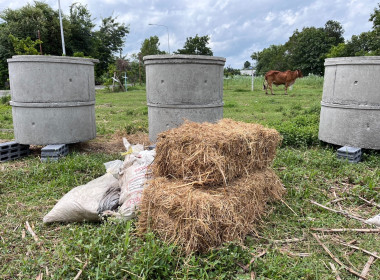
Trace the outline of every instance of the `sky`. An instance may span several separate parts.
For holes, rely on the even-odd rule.
[[[86,5],[93,17],[95,23],[99,24],[102,18],[117,16],[117,20],[129,26],[130,32],[127,37],[123,50],[123,54],[129,57],[140,50],[142,42],[151,36],[158,36],[160,40],[160,49],[171,53],[183,47],[187,37],[201,36],[208,35],[210,39],[209,44],[215,56],[226,57],[226,65],[241,70],[245,61],[253,62],[250,57],[253,52],[260,51],[272,45],[284,44],[296,29],[300,30],[304,27],[323,27],[328,20],[334,20],[340,22],[343,26],[345,40],[350,39],[352,35],[356,35],[371,30],[373,24],[368,21],[371,14],[377,6],[378,0],[277,0],[267,0],[263,1],[251,0],[169,0],[165,1],[151,0],[61,0],[60,4],[63,13],[68,15],[70,5],[76,2]],[[16,9],[34,1],[8,0],[0,0],[0,10],[7,8]],[[44,0],[54,9],[58,9],[58,0]]]

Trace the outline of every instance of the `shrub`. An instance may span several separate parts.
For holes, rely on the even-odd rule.
[[[5,95],[7,96],[2,96],[1,99],[0,98],[2,104],[7,104],[8,106],[11,99],[11,96],[9,95]]]
[[[75,57],[83,57],[81,58],[85,57],[84,53],[82,52],[76,52],[72,55]]]
[[[303,115],[298,115],[288,121],[276,123],[272,125],[280,132],[283,137],[282,146],[303,147],[315,145],[319,144],[318,134],[319,124],[319,114],[313,114],[305,115],[301,114]]]

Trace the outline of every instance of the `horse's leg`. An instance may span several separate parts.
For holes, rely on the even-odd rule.
[[[288,84],[285,84],[285,95],[289,94],[287,92]]]
[[[271,94],[274,95],[273,91],[272,87],[273,89],[273,84],[272,82],[270,86]]]

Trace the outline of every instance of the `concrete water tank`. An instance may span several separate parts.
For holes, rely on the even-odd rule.
[[[370,56],[366,57],[346,57],[325,59],[325,74],[321,109],[319,133],[319,139],[326,142],[343,146],[348,146],[371,149],[380,149],[380,56]]]
[[[158,133],[181,125],[185,119],[196,122],[215,122],[223,118],[223,71],[225,62],[225,58],[212,56],[190,55],[155,55],[143,57],[146,70],[146,86],[149,124],[149,137],[150,141],[155,142]]]
[[[39,145],[75,143],[89,140],[96,137],[95,109],[95,97],[94,64],[98,60],[72,57],[21,55],[8,59],[11,94],[11,101],[15,140],[21,144],[32,144]]]

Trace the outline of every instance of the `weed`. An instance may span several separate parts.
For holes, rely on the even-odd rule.
[[[224,107],[225,108],[234,108],[238,106],[238,105],[237,103],[232,101],[227,101],[229,102],[225,102]]]
[[[179,254],[176,251],[176,247],[172,245],[168,245],[164,243],[155,237],[153,233],[148,233],[145,237],[143,242],[140,247],[139,250],[134,253],[132,258],[130,262],[130,270],[134,273],[140,277],[144,279],[170,279],[173,275],[176,270],[177,263],[177,259],[175,256]]]
[[[301,104],[293,104],[291,107],[292,110],[301,110],[302,108]]]
[[[277,112],[281,112],[284,111],[284,107],[282,106],[280,106],[274,109],[276,113]]]
[[[9,105],[10,99],[11,101],[11,97],[10,95],[7,95],[3,96],[0,98],[1,104],[4,104]]]
[[[234,90],[236,92],[248,92],[251,90],[247,89],[243,89],[239,88]]]
[[[148,126],[147,122],[143,122],[138,120],[134,121],[130,122],[132,123],[128,123],[125,127],[125,132],[128,134],[134,134],[138,132],[148,132]]]
[[[244,265],[248,264],[251,258],[249,251],[245,250],[239,245],[232,243],[227,243],[225,246],[218,250],[213,250],[210,252],[199,257],[195,255],[189,257],[189,260],[182,269],[181,274],[181,279],[231,279],[238,278],[238,274],[245,274],[244,270],[239,265],[243,264]]]

